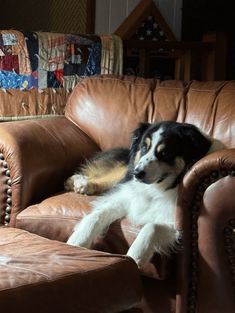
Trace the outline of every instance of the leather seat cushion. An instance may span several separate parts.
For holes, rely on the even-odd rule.
[[[7,227],[0,227],[0,303],[1,311],[10,313],[21,312],[49,313],[54,312],[63,312],[104,313],[119,312],[127,309],[140,301],[141,295],[141,281],[138,269],[134,262],[129,258],[124,256],[105,253],[67,245],[57,241],[53,241],[27,232],[23,230]]]
[[[73,192],[64,192],[50,197],[35,205],[30,206],[17,215],[16,225],[17,227],[50,239],[66,242],[74,227],[86,213],[90,212],[91,208],[90,203],[96,197],[80,195]],[[139,225],[132,225],[126,218],[113,223],[110,227],[106,234],[102,237],[97,238],[92,247],[92,249],[113,253],[126,254],[129,247],[133,242],[138,234],[140,229]],[[153,258],[142,270],[145,275],[159,279],[165,279],[169,273],[171,265],[171,260],[163,256],[155,254]]]

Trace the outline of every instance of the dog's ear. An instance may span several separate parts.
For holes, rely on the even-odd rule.
[[[143,134],[148,128],[151,124],[149,123],[140,123],[138,127],[138,128],[135,129],[132,135],[131,143],[130,148],[130,150],[135,152],[137,151]]]
[[[189,158],[193,159],[194,161],[195,162],[201,158],[206,155],[210,148],[212,143],[212,141],[206,136],[195,126],[191,124],[184,123],[182,126],[181,130],[181,134],[184,138],[184,140],[186,143],[185,148]]]

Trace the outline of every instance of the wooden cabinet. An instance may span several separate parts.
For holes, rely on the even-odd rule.
[[[174,35],[157,8],[154,2],[150,0],[142,0],[123,23],[119,27],[115,33],[123,39],[124,53],[124,74],[136,75],[148,78],[156,77],[163,80],[168,79],[178,79],[187,81],[192,79],[205,80],[224,80],[226,69],[226,36],[222,33],[209,33],[205,34],[201,42],[197,41],[192,42],[186,41],[176,41]]]

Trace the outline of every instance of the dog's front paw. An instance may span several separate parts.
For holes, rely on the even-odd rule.
[[[70,237],[68,238],[67,243],[68,244],[74,246],[78,246],[86,248],[89,248],[91,244],[89,239],[86,238],[86,239],[79,233],[75,231],[74,231]]]
[[[149,255],[143,255],[141,251],[135,247],[133,247],[131,246],[128,251],[127,254],[127,256],[131,257],[135,262],[139,268],[143,267],[146,262],[148,261],[149,257]]]
[[[80,174],[76,174],[70,177],[66,180],[64,185],[66,190],[69,191],[73,191],[77,193],[84,194],[86,194],[87,193],[88,181],[86,176]]]

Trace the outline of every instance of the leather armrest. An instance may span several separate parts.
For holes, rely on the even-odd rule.
[[[204,312],[221,312],[222,308],[224,312],[232,312],[235,308],[235,302],[231,296],[232,292],[231,283],[231,271],[229,267],[229,252],[225,253],[226,249],[226,235],[225,230],[232,231],[232,222],[235,226],[235,211],[234,207],[235,195],[234,189],[235,185],[235,153],[235,149],[224,149],[208,155],[196,163],[185,176],[180,187],[176,219],[179,229],[183,229],[183,249],[179,261],[179,266],[180,280],[178,303],[180,308],[179,312],[184,312],[191,308],[197,309],[198,308]],[[211,302],[205,301],[208,298],[216,300]]]
[[[195,197],[195,193],[200,189],[201,195],[209,185],[217,180],[221,177],[223,177],[229,174],[235,175],[235,149],[225,149],[217,151],[206,156],[197,162],[186,174],[180,187],[179,198],[179,204],[185,206],[191,205],[193,200]]]
[[[38,201],[53,193],[63,189],[63,182],[75,169],[84,158],[88,158],[94,153],[99,150],[96,144],[84,133],[76,126],[64,117],[39,120],[33,120],[10,122],[0,124],[0,155],[1,159],[0,174],[0,194],[1,214],[1,223],[9,224],[14,227],[16,215],[29,205]]]

